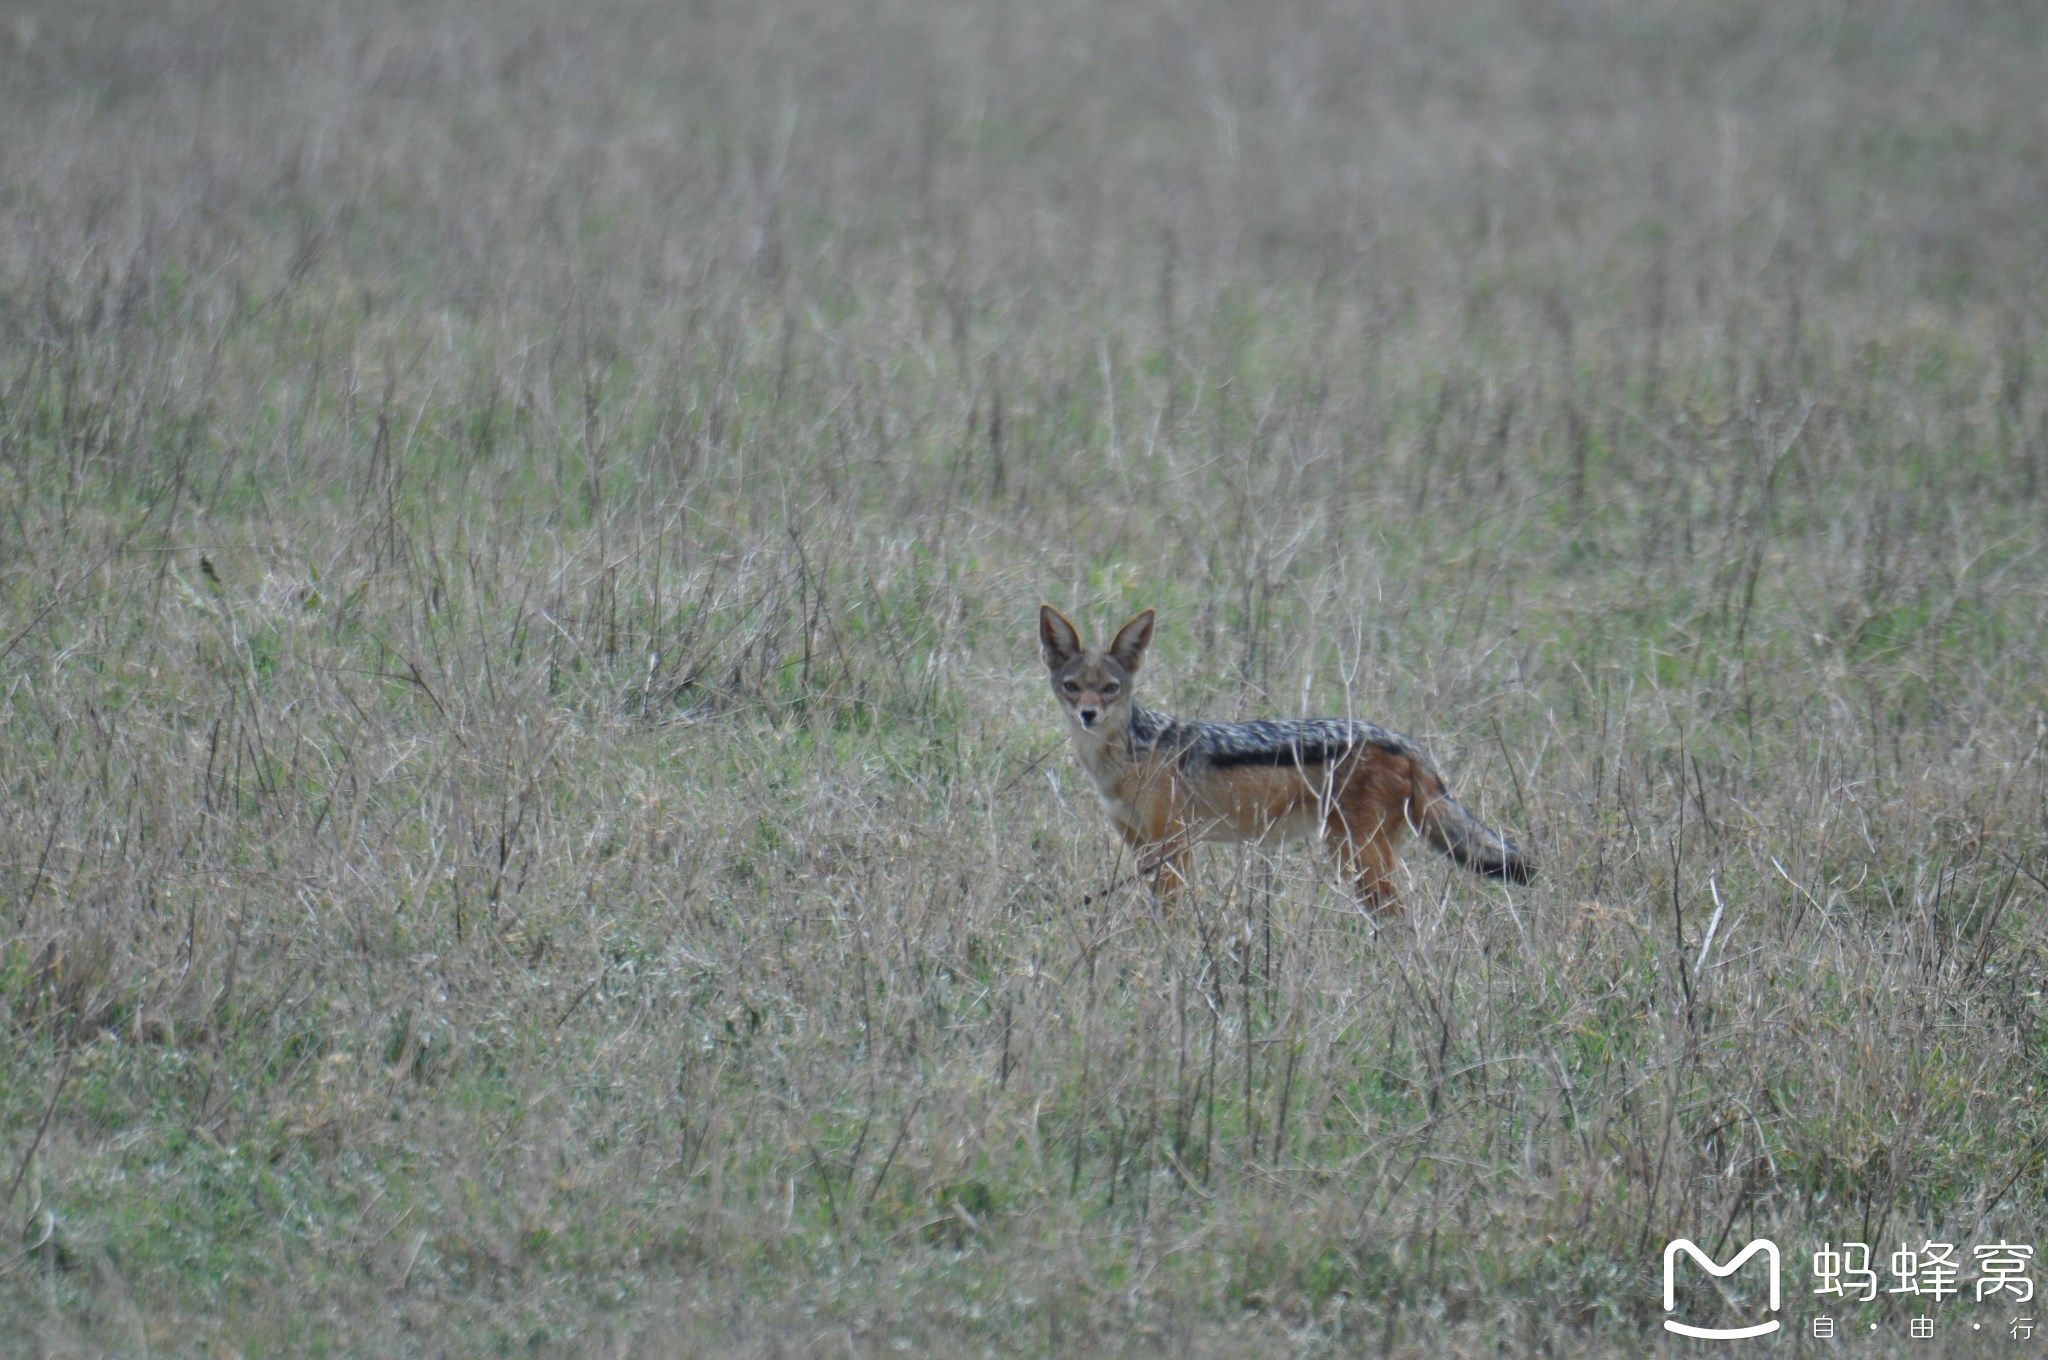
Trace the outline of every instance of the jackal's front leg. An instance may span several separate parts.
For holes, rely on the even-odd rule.
[[[1136,853],[1138,870],[1150,885],[1155,900],[1163,912],[1170,912],[1191,879],[1191,847],[1184,829],[1175,827],[1158,839],[1148,838],[1132,828],[1119,826],[1125,840]]]

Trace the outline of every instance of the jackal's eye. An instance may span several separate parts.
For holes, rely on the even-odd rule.
[[[1118,682],[1110,681],[1101,686],[1100,693],[1106,698],[1114,695],[1119,691],[1120,687]]]
[[[1080,690],[1080,686],[1077,681],[1070,679],[1063,682],[1063,688],[1066,693],[1073,694],[1078,694]]]

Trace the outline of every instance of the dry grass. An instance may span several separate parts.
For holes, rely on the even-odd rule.
[[[2044,23],[2027,5],[1196,5],[548,4],[32,4],[0,40],[0,1333],[16,1354],[1638,1353],[1656,1337],[1665,1238],[1786,1243],[1792,1325],[1812,1310],[1802,1262],[1822,1240],[2031,1241],[2046,1249],[2048,561]],[[1534,850],[1545,877],[1511,893],[1412,855],[1411,914],[1375,930],[1312,856],[1207,850],[1190,911],[1162,925],[1129,887],[1043,692],[1031,631],[1042,598],[1098,628],[1145,603],[1162,610],[1152,699],[1201,716],[1357,711],[1426,741],[1467,800]],[[1945,1355],[1997,1307],[1944,1306]]]

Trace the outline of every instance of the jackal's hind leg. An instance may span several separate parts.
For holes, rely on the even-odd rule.
[[[1384,823],[1371,829],[1371,834],[1361,834],[1361,828],[1351,825],[1341,816],[1331,816],[1325,832],[1335,847],[1341,864],[1352,879],[1356,896],[1361,906],[1371,913],[1392,913],[1400,909],[1400,891],[1396,877],[1395,862],[1398,839]]]

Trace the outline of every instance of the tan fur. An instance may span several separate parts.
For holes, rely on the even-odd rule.
[[[1144,712],[1132,701],[1133,683],[1152,635],[1154,612],[1146,609],[1123,626],[1107,648],[1087,648],[1070,622],[1049,604],[1040,610],[1040,637],[1054,692],[1066,714],[1079,759],[1121,836],[1135,851],[1162,904],[1170,904],[1189,880],[1191,847],[1202,841],[1314,838],[1330,843],[1368,910],[1392,910],[1399,904],[1395,857],[1409,834],[1425,829],[1434,843],[1469,863],[1474,834],[1502,847],[1505,876],[1526,880],[1534,871],[1522,854],[1474,821],[1452,798],[1426,759],[1396,735],[1360,725],[1385,742],[1377,745],[1361,739],[1331,760],[1290,758],[1285,750],[1258,748],[1258,740],[1293,730],[1285,725],[1181,723]]]

